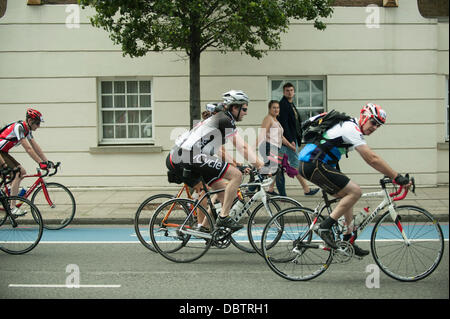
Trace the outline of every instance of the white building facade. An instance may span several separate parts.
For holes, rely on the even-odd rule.
[[[123,57],[120,47],[113,44],[105,31],[92,27],[88,18],[95,13],[90,9],[83,10],[76,5],[27,5],[27,0],[9,0],[0,22],[0,126],[24,118],[26,108],[32,105],[43,113],[45,121],[34,135],[51,161],[62,161],[62,171],[53,179],[72,187],[143,187],[162,189],[169,187],[166,176],[165,159],[176,135],[189,127],[189,62],[183,52],[150,52],[143,58]],[[448,184],[448,57],[449,37],[448,19],[426,18],[420,14],[416,0],[401,0],[398,7],[361,6],[357,7],[335,7],[332,18],[326,20],[326,31],[319,31],[305,21],[293,21],[288,33],[282,36],[282,47],[258,60],[237,52],[222,54],[211,49],[201,55],[201,105],[220,100],[222,93],[231,89],[243,89],[250,97],[249,114],[241,124],[242,133],[251,140],[267,112],[267,101],[280,98],[282,84],[290,80],[296,87],[296,105],[304,118],[321,111],[336,109],[358,117],[361,106],[368,102],[380,104],[388,113],[387,124],[367,139],[368,144],[396,170],[414,175],[419,186]],[[364,162],[356,151],[340,162],[341,169],[362,186],[376,185],[381,176]],[[32,173],[36,166],[19,145],[10,153]],[[289,188],[299,188],[297,180],[287,179]]]

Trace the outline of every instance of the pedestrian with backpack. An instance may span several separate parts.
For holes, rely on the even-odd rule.
[[[285,153],[288,157],[288,161],[290,166],[298,170],[299,166],[298,155],[300,145],[301,147],[302,137],[302,132],[301,119],[294,103],[295,88],[292,83],[288,82],[283,85],[283,98],[279,101],[280,111],[278,116],[278,120],[283,129],[283,135],[287,141],[286,144],[283,140],[283,144],[281,147],[281,158]],[[299,174],[296,177],[303,189],[305,195],[309,196],[314,195],[319,191],[319,188],[310,189],[305,179]],[[286,196],[284,174],[281,174],[279,178],[276,179],[276,184],[281,196]]]
[[[361,188],[340,171],[338,162],[343,154],[347,154],[349,151],[356,150],[365,161],[369,165],[381,173],[391,178],[399,185],[405,185],[408,189],[410,185],[409,179],[396,172],[379,156],[370,149],[363,137],[370,135],[386,122],[386,113],[379,105],[370,103],[361,108],[359,119],[349,117],[342,113],[333,111],[315,116],[305,122],[304,138],[307,143],[299,155],[300,165],[300,174],[306,179],[319,186],[328,193],[341,199],[328,217],[321,223],[317,232],[327,245],[336,249],[335,239],[331,228],[341,216],[345,216],[345,221],[348,226],[343,240],[348,241],[352,236],[353,207],[362,195]],[[353,243],[354,251],[357,256],[364,256],[369,254],[369,250],[364,250]]]
[[[26,174],[26,170],[8,153],[10,149],[15,146],[21,144],[29,156],[38,164],[41,169],[46,169],[52,167],[53,163],[49,161],[38,144],[33,137],[32,133],[38,129],[43,121],[42,114],[38,111],[29,107],[26,112],[26,116],[25,121],[19,121],[9,124],[0,130],[0,156],[5,167],[14,168],[18,167],[21,169],[11,184],[11,196],[17,196],[20,184]],[[11,212],[14,214],[17,207]],[[12,206],[16,203],[12,202]]]

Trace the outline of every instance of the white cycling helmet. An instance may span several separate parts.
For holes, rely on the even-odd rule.
[[[224,102],[225,106],[237,104],[238,105],[248,104],[249,103],[249,99],[248,97],[243,91],[239,90],[231,90],[227,92],[222,95]]]
[[[207,103],[206,106],[206,110],[213,113],[218,113],[216,112],[224,111],[225,108],[223,103]]]

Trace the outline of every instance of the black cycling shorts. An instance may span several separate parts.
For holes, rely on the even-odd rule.
[[[185,183],[191,187],[195,186],[202,178],[209,187],[215,182],[222,179],[229,167],[229,163],[223,161],[215,156],[201,153],[194,156],[191,156],[189,161],[177,161],[177,156],[176,151],[170,153],[167,158],[166,163],[167,168],[182,178]],[[190,177],[183,177],[183,172],[185,169],[190,170]]]
[[[323,163],[319,161],[306,162],[300,161],[299,174],[300,172],[301,176],[310,181],[324,190],[328,193],[332,195],[336,194],[344,188],[349,183],[350,179],[345,175],[335,168],[328,164]]]

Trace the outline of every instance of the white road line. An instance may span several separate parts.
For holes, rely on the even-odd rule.
[[[122,286],[120,285],[64,285],[44,284],[9,284],[8,288],[119,288]]]

